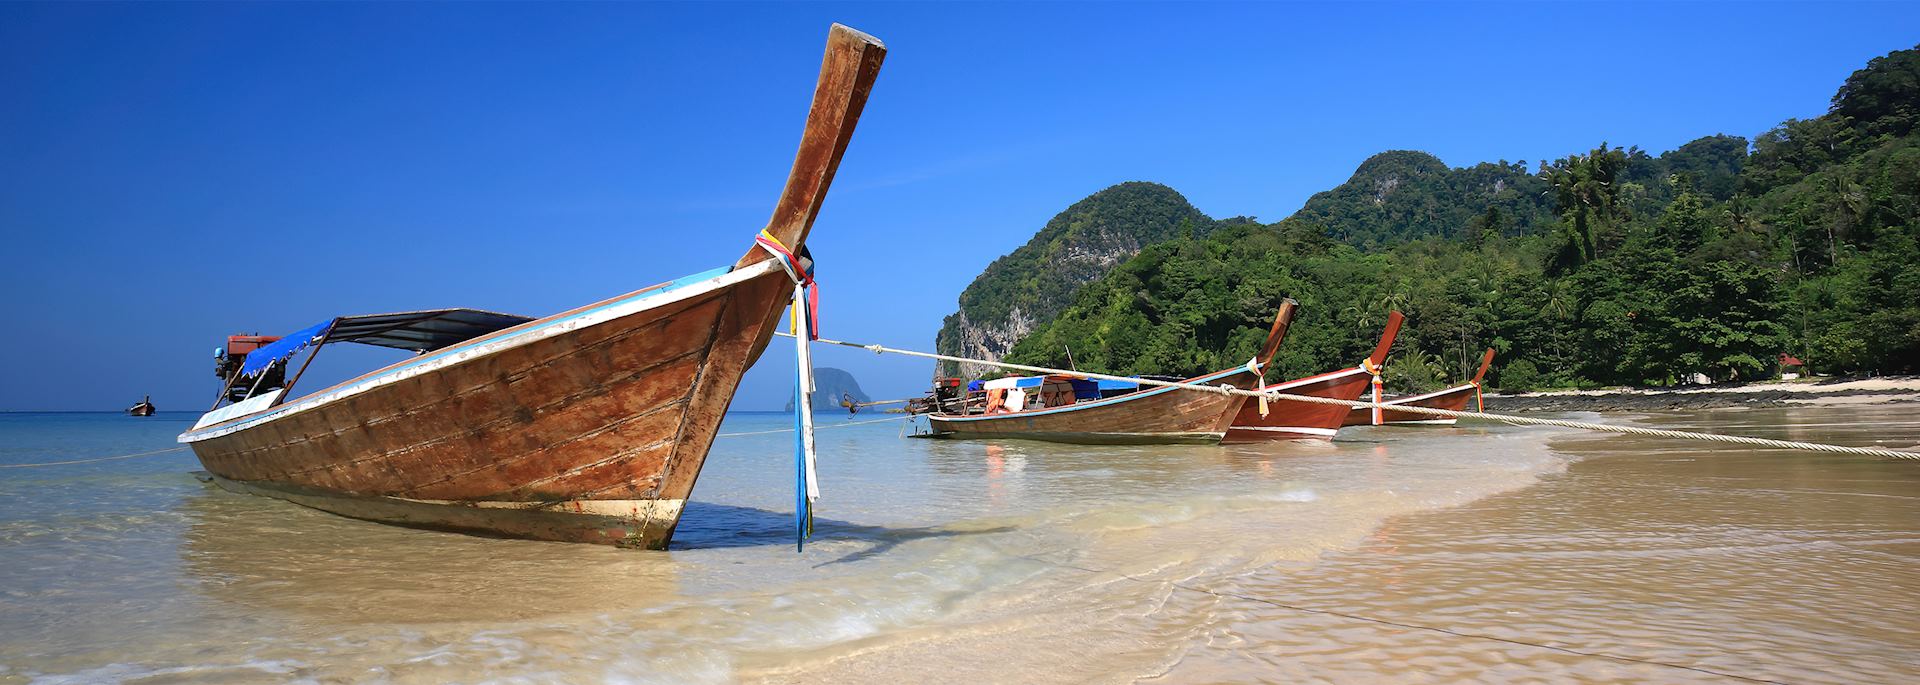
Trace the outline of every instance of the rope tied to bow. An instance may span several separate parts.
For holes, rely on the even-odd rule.
[[[755,238],[755,245],[772,254],[800,291],[804,293],[804,297],[796,296],[796,304],[804,302],[805,310],[804,314],[796,307],[790,320],[789,332],[797,333],[800,328],[800,320],[804,318],[807,324],[806,330],[810,340],[819,340],[819,295],[820,285],[814,276],[813,260],[808,250],[803,246],[797,254],[766,230],[762,230]]]

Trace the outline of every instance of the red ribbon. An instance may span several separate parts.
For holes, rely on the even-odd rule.
[[[805,298],[807,309],[808,329],[807,333],[810,340],[819,340],[819,284],[815,279],[811,270],[804,268],[798,257],[771,235],[763,231],[755,238],[756,244],[766,249],[784,263],[790,275],[794,275],[800,282],[796,285],[806,290]]]

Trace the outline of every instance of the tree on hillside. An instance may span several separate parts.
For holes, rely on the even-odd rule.
[[[1913,49],[1898,51],[1870,60],[1866,67],[1853,73],[1833,96],[1829,113],[1844,118],[1845,123],[1858,129],[1867,136],[1902,137],[1913,131],[1920,118],[1920,45]]]
[[[1619,148],[1610,148],[1605,142],[1587,154],[1570,156],[1543,168],[1541,173],[1549,185],[1559,213],[1570,232],[1566,239],[1575,242],[1571,254],[1577,261],[1560,266],[1569,267],[1587,263],[1598,257],[1596,233],[1603,237],[1615,230],[1621,216],[1619,203],[1622,175],[1628,164],[1627,154]]]

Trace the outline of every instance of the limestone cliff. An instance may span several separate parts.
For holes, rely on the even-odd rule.
[[[959,295],[959,310],[946,318],[936,341],[936,349],[944,354],[994,360],[1002,358],[1020,339],[1070,305],[1079,289],[1138,253],[1144,246],[1185,235],[1204,236],[1219,225],[1190,204],[1182,195],[1167,186],[1146,182],[1125,182],[1092,194],[1054,217],[1025,245],[996,260]],[[939,373],[973,378],[993,370],[987,366],[942,364]]]

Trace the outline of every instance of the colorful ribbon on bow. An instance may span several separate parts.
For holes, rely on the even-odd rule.
[[[774,256],[798,287],[805,292],[806,311],[804,316],[796,309],[790,321],[790,332],[798,335],[800,318],[806,318],[808,324],[806,330],[810,340],[819,340],[819,283],[814,279],[813,270],[802,261],[806,250],[797,255],[764,229],[755,237],[755,243]]]
[[[756,244],[774,256],[796,285],[791,311],[790,332],[794,333],[796,345],[795,410],[795,450],[796,502],[795,517],[796,551],[804,551],[804,543],[813,533],[813,504],[820,494],[816,469],[817,457],[813,432],[811,395],[815,388],[809,342],[819,338],[817,321],[818,301],[818,285],[803,258],[805,250],[798,256],[764,229],[755,239]],[[804,337],[798,333],[802,330],[808,332]]]

